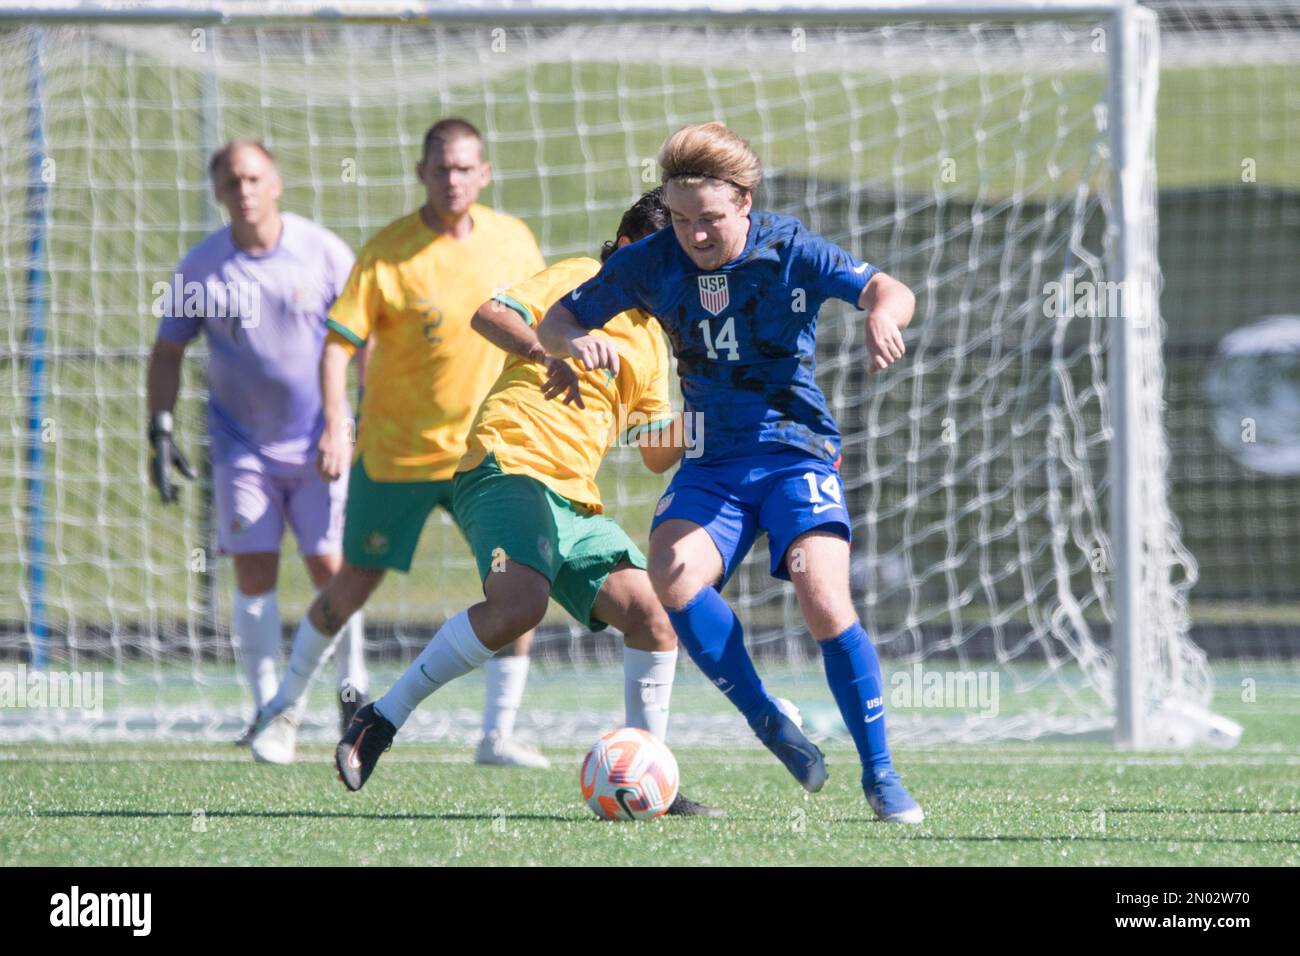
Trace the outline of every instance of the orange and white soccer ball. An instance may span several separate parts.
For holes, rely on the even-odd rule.
[[[580,779],[583,797],[597,816],[609,820],[639,820],[652,819],[664,814],[678,794],[679,770],[674,756],[665,744],[644,729],[624,728],[607,734],[600,738],[587,754],[582,766]]]

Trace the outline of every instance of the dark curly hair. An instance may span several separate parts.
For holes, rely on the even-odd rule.
[[[603,264],[615,251],[618,237],[627,236],[633,243],[667,226],[669,221],[669,213],[663,199],[663,187],[661,186],[643,194],[624,214],[618,228],[615,240],[603,243],[600,259]]]

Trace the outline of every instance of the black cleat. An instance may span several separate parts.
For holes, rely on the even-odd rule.
[[[251,746],[253,740],[259,728],[259,721],[261,720],[262,712],[260,709],[255,715],[252,722],[241,737],[234,741],[234,746],[246,748]]]
[[[338,696],[338,701],[340,713],[340,733],[345,734],[353,718],[362,707],[371,702],[371,697],[349,685],[341,689]]]
[[[361,789],[373,771],[381,755],[390,748],[397,729],[389,721],[376,711],[373,703],[367,703],[357,711],[336,748],[335,760],[339,778],[351,792]]]
[[[695,816],[712,817],[717,818],[726,816],[725,811],[720,808],[706,806],[692,801],[679,792],[664,815]]]

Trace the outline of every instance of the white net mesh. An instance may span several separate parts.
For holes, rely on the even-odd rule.
[[[1154,22],[1143,21],[1137,58],[1126,64],[1134,201],[1128,276],[1122,273],[1112,154],[1112,19],[1098,15],[1019,21],[968,19],[771,27],[694,21],[540,26],[275,24],[221,27],[77,25],[0,31],[0,272],[7,323],[0,387],[6,445],[0,471],[0,661],[24,662],[44,621],[51,668],[105,674],[104,714],[0,710],[13,733],[227,735],[240,729],[248,708],[228,636],[228,562],[214,554],[204,493],[186,488],[180,507],[161,507],[146,480],[144,362],[156,330],[151,289],[216,221],[204,172],[209,151],[228,136],[258,136],[276,153],[287,188],[281,206],[322,222],[354,246],[423,200],[411,171],[424,130],[439,116],[463,115],[484,129],[495,182],[483,200],[528,221],[549,259],[596,252],[628,203],[658,176],[652,160],[664,135],[683,123],[720,118],[749,138],[770,171],[757,205],[792,214],[913,286],[920,301],[903,363],[868,379],[860,320],[843,307],[824,310],[819,331],[819,379],[845,435],[843,472],[854,524],[853,581],[858,608],[883,657],[894,739],[1020,737],[1107,730],[1114,720],[1113,561],[1109,531],[1113,444],[1108,377],[1118,301],[1130,319],[1136,472],[1131,502],[1142,557],[1138,628],[1148,709],[1174,698],[1207,705],[1211,688],[1205,657],[1189,638],[1188,596],[1196,575],[1170,506],[1156,256],[1155,129],[1158,57]],[[521,719],[548,739],[582,738],[619,720],[618,637],[586,634],[554,610],[534,652],[538,664]],[[479,593],[468,551],[448,520],[432,518],[409,577],[391,576],[367,609],[375,666],[395,668]],[[764,675],[776,691],[795,698],[824,733],[838,727],[791,589],[768,577],[762,543],[729,587]],[[600,476],[609,509],[642,544],[664,479],[647,474],[627,450],[615,450]],[[745,739],[744,725],[685,663],[671,729],[675,740]],[[477,689],[470,683],[431,700],[410,725],[416,735],[469,737],[477,725]],[[49,284],[39,429],[33,429],[32,238],[44,234]],[[186,448],[202,443],[202,348],[192,348],[177,429]],[[1275,71],[1295,79],[1296,37],[1272,24],[1233,42],[1266,44]],[[287,541],[280,599],[291,628],[311,596]],[[1220,39],[1186,27],[1165,43],[1165,60],[1181,70]],[[36,154],[47,160],[47,228],[24,223]],[[33,446],[44,455],[44,509],[33,496]],[[1152,294],[1106,295],[1124,277]],[[328,737],[328,710],[309,721]],[[32,127],[39,100],[43,150]]]

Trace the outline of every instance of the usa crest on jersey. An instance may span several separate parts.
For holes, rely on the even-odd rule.
[[[700,302],[703,309],[713,316],[718,316],[720,312],[726,308],[729,302],[728,276],[724,274],[701,275],[698,279]]]

